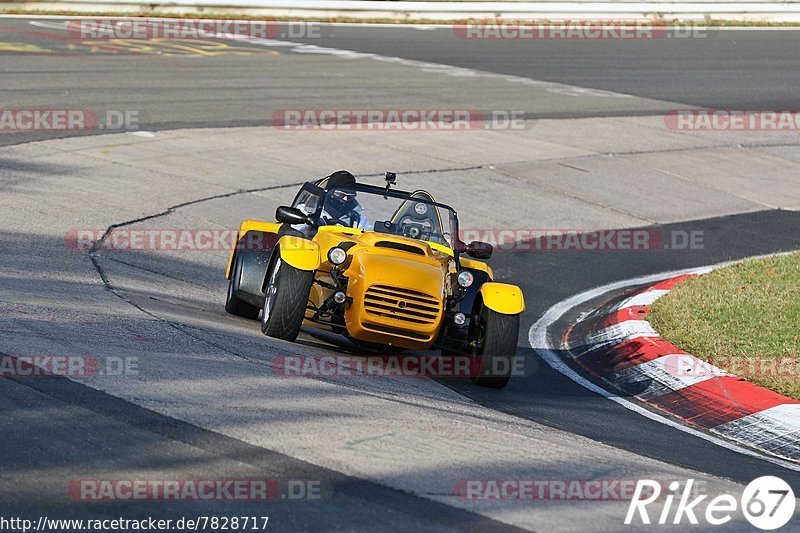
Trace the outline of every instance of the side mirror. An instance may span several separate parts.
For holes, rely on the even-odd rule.
[[[493,246],[488,243],[477,241],[473,241],[468,244],[466,248],[466,253],[470,256],[479,259],[488,259],[492,256],[493,250]]]
[[[279,222],[291,225],[304,224],[309,224],[309,217],[299,209],[297,208],[286,206],[279,206],[276,211],[276,220]]]

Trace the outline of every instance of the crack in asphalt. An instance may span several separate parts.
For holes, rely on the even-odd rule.
[[[249,194],[301,186],[306,182],[293,182],[285,184],[245,189],[239,189],[225,193],[221,193],[184,202],[171,206],[160,212],[109,225],[99,239],[95,241],[87,253],[107,289],[135,307],[139,308],[139,306],[120,295],[118,290],[113,287],[104,270],[97,260],[100,249],[114,229],[131,225],[141,222],[167,216],[182,208],[206,202],[235,196],[243,194]],[[490,164],[459,167],[452,167],[448,168],[416,170],[396,172],[401,175],[408,175],[436,173],[460,172],[490,168],[494,166]],[[374,177],[383,176],[383,173],[365,173],[363,177]]]
[[[141,222],[167,216],[182,208],[205,202],[239,195],[299,186],[303,182],[248,189],[240,189],[226,193],[217,194],[176,204],[167,208],[161,212],[110,225],[99,239],[95,241],[87,254],[99,276],[106,290],[143,313],[160,322],[198,341],[205,343],[236,357],[252,362],[256,361],[242,354],[234,352],[218,344],[194,334],[189,331],[190,326],[168,320],[146,309],[131,299],[121,290],[114,287],[100,263],[98,253],[100,248],[114,229],[131,225]]]
[[[213,200],[241,195],[301,186],[304,182],[294,182],[264,187],[237,190],[183,202],[169,207],[160,212],[117,223],[111,224],[98,240],[94,242],[87,254],[99,275],[106,290],[148,316],[179,332],[188,336],[195,340],[213,347],[225,353],[254,364],[274,368],[270,362],[241,353],[192,331],[203,329],[167,319],[145,308],[126,295],[124,290],[114,287],[104,269],[99,262],[101,247],[115,229],[170,215],[182,208]],[[393,397],[395,394],[389,391],[374,391],[356,385],[317,376],[314,380],[329,383],[367,395],[398,403],[427,408],[431,407]],[[436,173],[463,172],[491,168],[490,164],[435,169],[417,170],[396,172],[401,175]],[[139,269],[140,267],[107,256],[105,259]],[[365,177],[374,177],[383,176],[383,173],[366,173],[361,175]],[[464,415],[477,420],[484,420],[480,416],[464,413]],[[171,278],[169,275],[142,268],[148,272]],[[465,405],[471,402],[465,398]]]

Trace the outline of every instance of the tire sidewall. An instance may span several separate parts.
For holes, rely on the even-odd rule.
[[[280,253],[276,250],[269,262],[269,266],[266,272],[265,277],[264,289],[265,297],[260,319],[262,332],[267,334],[269,326],[268,316],[270,318],[274,317],[273,313],[275,301],[277,299],[280,282],[280,272],[278,272],[275,280],[276,292],[272,299],[268,302],[267,292],[269,289],[269,281],[275,269],[280,267],[283,263],[280,259]],[[271,308],[267,314],[267,307],[268,303],[272,305],[272,310]]]
[[[281,259],[277,253],[267,273],[267,278],[265,286],[265,299],[262,312],[261,329],[264,334],[273,337],[291,341],[295,340],[305,317],[309,294],[313,283],[314,271],[307,271],[298,269]],[[269,286],[273,276],[275,291],[272,298],[268,298]],[[267,305],[271,306],[267,314]]]
[[[475,303],[476,311],[473,317],[479,321],[475,328],[483,328],[483,343],[474,355],[474,365],[471,374],[471,380],[474,384],[496,388],[503,388],[508,381],[512,372],[515,358],[519,325],[519,315],[505,315],[492,310],[483,304],[482,299]],[[495,370],[502,364],[504,370],[495,374]]]

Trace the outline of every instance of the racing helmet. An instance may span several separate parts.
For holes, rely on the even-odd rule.
[[[328,179],[325,187],[328,192],[324,209],[333,217],[338,219],[355,210],[359,205],[356,199],[355,178],[351,173],[345,170],[340,170],[330,175]]]

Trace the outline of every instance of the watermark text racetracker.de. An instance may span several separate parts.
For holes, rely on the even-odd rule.
[[[794,132],[800,131],[800,110],[746,110],[724,109],[686,109],[684,110],[671,110],[664,115],[664,124],[669,130],[684,131],[707,131],[711,132],[720,131],[753,131]]]
[[[665,24],[664,20],[652,19],[635,19],[624,21],[616,19],[596,19],[581,18],[577,19],[552,19],[541,23],[508,19],[472,19],[453,26],[453,32],[456,37],[467,40],[515,40],[530,41],[553,40],[620,40],[624,41],[670,39],[705,38],[714,33],[712,28],[686,23]]]
[[[273,112],[270,123],[272,127],[283,130],[320,130],[327,131],[346,130],[430,131],[514,130],[526,129],[526,120],[524,111],[504,110],[481,111],[474,109],[417,109],[363,108],[361,109],[278,109]]]
[[[72,36],[81,39],[113,39],[136,40],[163,39],[198,39],[202,40],[218,38],[239,40],[258,39],[304,39],[321,37],[321,25],[313,22],[295,21],[243,20],[223,19],[158,19],[136,18],[84,18],[71,20],[66,23],[67,32]]]
[[[40,108],[0,108],[0,132],[65,131],[107,130],[118,131],[138,130],[140,126],[140,112],[136,110],[109,110],[99,111],[91,109]]]
[[[391,378],[412,378],[421,377],[444,378],[468,378],[478,373],[483,369],[494,375],[500,375],[508,373],[513,376],[529,376],[534,374],[537,368],[535,359],[516,357],[510,361],[500,358],[493,359],[490,368],[484,368],[483,363],[478,357],[466,354],[458,355],[446,355],[373,355],[357,356],[335,355],[294,355],[278,356],[272,359],[270,366],[274,374],[280,377],[311,378],[344,378],[356,376]]]
[[[76,228],[68,231],[63,238],[68,249],[81,252],[98,251],[229,251],[233,249],[256,251],[271,249],[277,240],[275,234],[265,234],[261,232],[249,232],[237,242],[238,230],[229,228],[209,228],[205,229],[185,228],[115,228],[109,232],[104,229],[80,229]]]
[[[137,376],[140,370],[138,356],[110,356],[100,357],[85,355],[0,355],[0,378],[44,378],[51,377],[84,378],[98,376]]]
[[[597,230],[585,229],[484,228],[464,228],[459,231],[461,242],[481,241],[493,245],[497,251],[583,251],[606,252],[611,251],[700,250],[705,247],[705,233],[701,230],[667,230],[655,228]],[[124,228],[104,229],[71,229],[64,236],[65,245],[71,250],[80,252],[99,251],[198,251],[202,252],[240,250],[259,251],[273,248],[277,240],[276,234],[249,232],[239,238],[237,229],[225,228]]]
[[[668,250],[700,250],[705,248],[705,233],[701,230],[666,230],[655,228],[596,230],[586,229],[541,229],[523,228],[519,229],[501,228],[473,229],[461,229],[461,240],[465,242],[478,241],[491,243],[497,251],[579,251],[600,252],[617,251],[622,252]]]
[[[463,479],[456,482],[453,488],[454,495],[465,501],[493,500],[500,501],[534,501],[538,500],[557,501],[628,501],[634,496],[638,480],[631,479],[598,478],[596,479]]]
[[[736,355],[723,355],[709,356],[702,360],[688,354],[671,354],[663,357],[663,366],[667,373],[676,377],[687,377],[708,378],[731,374],[749,378],[767,378],[790,377],[800,381],[800,362],[796,358],[781,356],[767,357]]]
[[[70,481],[67,487],[67,493],[70,499],[83,502],[110,501],[303,501],[320,500],[328,494],[331,488],[320,480],[286,479],[79,479]]]

